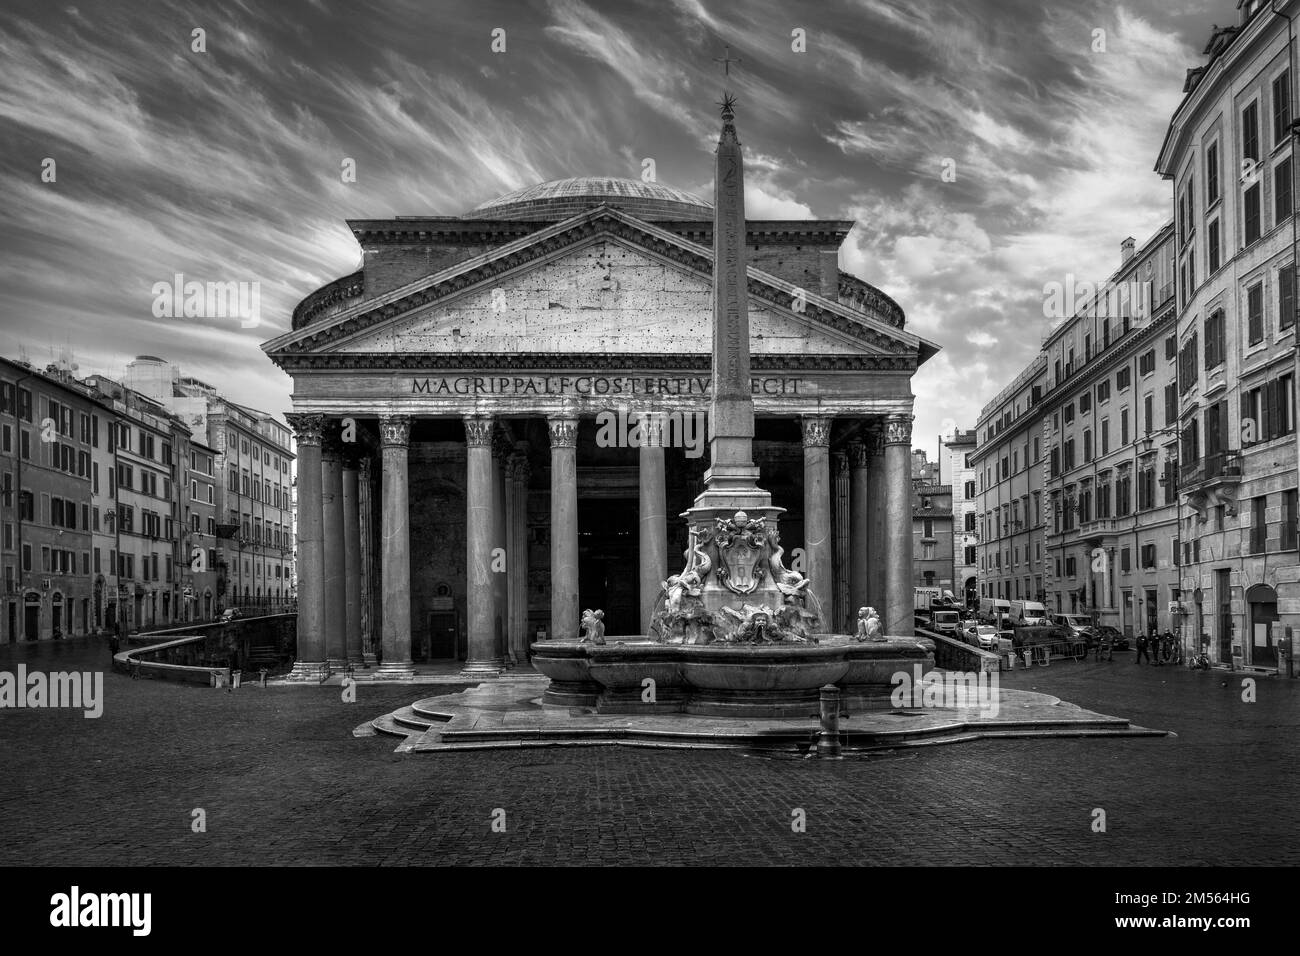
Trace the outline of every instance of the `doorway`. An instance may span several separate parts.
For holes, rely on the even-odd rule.
[[[1233,654],[1233,622],[1231,604],[1230,569],[1216,569],[1215,574],[1215,589],[1213,597],[1218,606],[1219,663],[1228,664],[1232,662]]]
[[[1145,589],[1145,596],[1146,618],[1146,634],[1158,633],[1158,612],[1157,591],[1154,589]]]
[[[1277,648],[1272,639],[1272,624],[1279,620],[1277,608],[1277,596],[1275,590],[1268,585],[1260,584],[1249,588],[1246,593],[1246,597],[1250,618],[1250,649],[1248,662],[1251,666],[1273,668],[1278,666]]]
[[[62,629],[63,621],[63,600],[61,595],[55,594],[52,599],[52,638],[58,639],[63,637]]]
[[[579,609],[603,609],[606,635],[640,635],[639,584],[638,507],[636,499],[596,498],[583,501],[579,509]]]
[[[7,602],[8,607],[7,618],[8,627],[7,632],[7,641],[10,643],[16,643],[18,639],[17,628],[17,604],[12,601]]]
[[[24,632],[26,641],[35,641],[39,639],[40,614],[40,599],[37,595],[29,594],[25,600],[25,622]]]
[[[430,660],[453,660],[457,658],[457,614],[453,611],[429,612],[428,629],[430,643],[429,656]]]

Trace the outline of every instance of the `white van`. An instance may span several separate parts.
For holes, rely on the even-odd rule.
[[[1012,621],[1016,623],[1023,623],[1027,625],[1045,625],[1049,623],[1047,608],[1040,602],[1025,600],[1011,601],[1009,612]]]

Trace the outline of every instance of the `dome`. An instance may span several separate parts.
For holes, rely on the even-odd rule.
[[[662,184],[610,177],[578,177],[547,182],[520,189],[484,203],[465,214],[464,218],[539,221],[557,221],[569,218],[595,206],[607,204],[643,220],[710,220],[714,217],[712,204],[695,196]]]

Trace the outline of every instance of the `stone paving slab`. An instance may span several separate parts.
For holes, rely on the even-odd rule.
[[[598,714],[593,709],[542,704],[536,681],[502,678],[455,693],[424,699],[357,727],[353,735],[360,737],[379,733],[403,738],[395,751],[401,753],[530,746],[616,745],[685,748],[808,749],[821,728],[816,717],[755,719],[694,716],[673,712],[661,714]],[[1127,719],[1090,711],[1047,694],[1024,690],[1002,689],[997,714],[987,714],[978,708],[913,708],[903,711],[861,710],[840,718],[844,746],[856,750],[873,750],[1018,736],[1165,736],[1167,732],[1132,725]]]

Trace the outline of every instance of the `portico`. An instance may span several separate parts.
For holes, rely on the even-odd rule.
[[[624,198],[609,188],[578,209],[572,196],[522,207],[549,218],[524,221],[509,203],[484,217],[351,223],[367,258],[364,270],[315,292],[295,311],[294,330],[263,347],[294,379],[293,425],[299,440],[299,659],[294,675],[309,679],[348,662],[378,663],[378,677],[406,677],[423,660],[460,660],[466,676],[485,677],[524,663],[536,636],[577,637],[581,608],[603,608],[608,637],[645,634],[663,581],[680,566],[688,544],[680,516],[701,491],[707,458],[681,440],[683,420],[707,430],[711,393],[709,206],[696,199],[698,221],[656,194]],[[902,311],[882,293],[838,271],[823,253],[838,246],[851,223],[749,223],[749,300],[755,461],[761,485],[785,511],[780,523],[787,564],[808,576],[831,630],[850,631],[858,605],[876,606],[890,635],[912,634],[910,491],[911,374],[936,349],[903,329]],[[461,245],[471,232],[485,251],[439,264],[431,251]],[[601,428],[613,416],[640,428]],[[849,480],[838,480],[836,462],[845,462]],[[794,285],[801,276],[819,292]]]

